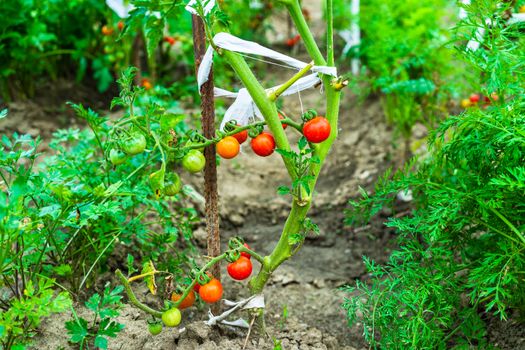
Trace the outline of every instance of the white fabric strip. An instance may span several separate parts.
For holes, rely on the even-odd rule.
[[[245,88],[240,89],[238,93],[231,92],[220,88],[214,88],[214,95],[218,97],[236,98],[234,102],[227,110],[220,125],[220,129],[223,131],[225,124],[234,119],[240,126],[246,125],[253,121],[260,120],[264,120],[264,117]],[[283,92],[282,96],[288,96],[313,87],[321,81],[317,74],[315,73],[299,79],[286,90]],[[281,85],[265,90],[269,93],[273,92],[281,86]]]
[[[203,1],[198,1],[202,4],[204,12],[205,15],[209,14],[215,5],[215,0],[201,0]],[[192,0],[186,5],[185,9],[189,12],[193,14],[198,15],[197,10],[196,12],[195,5],[197,4],[197,0]]]
[[[219,323],[228,325],[233,326],[245,328],[249,328],[249,325],[244,319],[240,318],[234,321],[227,321],[226,318],[235,311],[239,309],[245,310],[255,308],[265,308],[264,294],[258,294],[246,299],[236,302],[231,301],[224,299],[223,302],[226,306],[232,307],[221,314],[215,317],[209,310],[208,315],[209,319],[205,323],[210,326],[215,325]]]
[[[307,66],[307,63],[301,61],[265,47],[254,42],[244,40],[227,33],[219,33],[214,36],[213,41],[216,46],[227,50],[247,54],[257,55],[269,58],[283,63],[292,68],[301,69]],[[207,50],[200,65],[197,78],[199,90],[200,92],[200,87],[207,81],[212,64],[213,54],[213,49],[210,45]],[[335,67],[321,66],[312,66],[312,71],[336,77],[337,75],[337,70]]]

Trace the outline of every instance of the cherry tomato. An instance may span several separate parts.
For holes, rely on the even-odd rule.
[[[525,13],[525,5],[523,5],[519,8],[518,12],[521,13]]]
[[[194,291],[198,293],[199,293],[200,287],[201,289],[201,285],[198,283],[196,283],[193,288]]]
[[[285,117],[280,113],[278,113],[278,115],[281,120],[285,119]],[[284,129],[285,129],[289,126],[285,123],[282,123],[283,130]]]
[[[233,135],[234,139],[235,137],[239,143],[240,144],[244,143],[247,140],[248,136],[248,132],[247,130],[243,130]],[[239,126],[241,125],[236,125]]]
[[[293,38],[288,39],[286,41],[286,45],[289,47],[293,47],[295,44],[296,43]]]
[[[104,25],[101,30],[101,31],[103,35],[108,36],[112,34],[114,30],[110,27],[106,25]]]
[[[163,40],[169,44],[170,46],[174,45],[176,41],[175,38],[174,38],[170,36],[165,36]]]
[[[163,323],[168,327],[175,327],[179,325],[182,317],[179,309],[177,308],[171,308],[163,313],[161,318],[162,318]]]
[[[217,152],[222,158],[229,159],[233,158],[239,153],[240,149],[240,145],[238,141],[235,137],[231,136],[226,136],[218,142],[216,146]]]
[[[303,127],[303,133],[306,138],[309,142],[315,143],[319,143],[324,141],[330,136],[331,128],[330,124],[327,119],[323,117],[318,116],[306,122]]]
[[[194,291],[192,290],[186,297],[178,306],[178,308],[182,310],[183,309],[190,307],[194,304],[196,298],[195,295]],[[171,300],[175,302],[179,300],[180,299],[182,295],[181,294],[173,293],[171,296]]]
[[[169,196],[173,196],[180,192],[182,185],[179,177],[178,174],[174,173],[167,173],[165,176],[165,181],[164,188],[163,190],[165,195]]]
[[[123,152],[117,149],[111,149],[109,153],[109,157],[110,161],[113,165],[119,165],[124,163],[127,159],[127,155]]]
[[[227,269],[228,273],[233,279],[238,280],[243,280],[247,278],[251,275],[252,271],[252,264],[249,258],[242,256],[237,260],[227,265]]]
[[[469,98],[470,102],[474,103],[474,104],[478,102],[479,102],[480,98],[480,95],[478,94],[471,94]]]
[[[241,256],[245,257],[249,259],[251,259],[251,255],[245,252],[241,252]],[[249,249],[251,249],[249,245],[246,243],[244,243],[244,246]]]
[[[275,142],[274,138],[271,134],[267,132],[263,132],[251,140],[251,146],[253,151],[258,155],[264,157],[271,155],[275,149]]]
[[[117,26],[119,30],[123,30],[124,26],[124,22],[123,21],[119,21],[117,24]]]
[[[148,79],[144,78],[143,80],[142,78],[141,86],[145,88],[147,90],[149,90],[153,88],[153,85],[152,84]]]
[[[468,108],[472,106],[472,101],[471,103],[470,99],[463,99],[461,102],[461,107],[466,108]]]
[[[200,151],[196,150],[190,150],[184,157],[182,161],[182,164],[184,168],[188,171],[192,173],[196,173],[201,171],[204,167],[206,162],[204,155]]]
[[[149,331],[151,335],[157,335],[161,333],[163,327],[161,322],[148,322],[148,331]]]
[[[146,144],[146,139],[143,134],[139,133],[140,132],[135,132],[129,137],[125,139],[121,142],[121,147],[124,152],[129,155],[135,155],[141,153],[145,150]]]
[[[201,299],[205,302],[210,304],[218,301],[222,298],[223,288],[219,280],[214,278],[209,282],[201,286],[199,292]]]

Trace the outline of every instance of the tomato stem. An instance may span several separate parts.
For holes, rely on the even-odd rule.
[[[119,269],[114,272],[119,279],[122,284],[131,303],[141,310],[155,317],[162,318],[162,312],[154,309],[140,302],[136,297],[127,278],[125,277]]]
[[[291,78],[288,81],[281,85],[274,91],[269,94],[269,98],[272,102],[274,101],[292,85],[298,80],[306,74],[313,66],[313,62],[310,62],[308,65],[303,68]]]

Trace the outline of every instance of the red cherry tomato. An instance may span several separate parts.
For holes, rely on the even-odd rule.
[[[119,30],[123,30],[124,26],[124,22],[123,21],[119,21],[117,24],[117,26]]]
[[[213,278],[210,282],[200,287],[199,294],[202,300],[207,303],[214,303],[220,300],[223,292],[223,288],[219,280]]]
[[[235,137],[231,136],[226,136],[217,143],[216,148],[217,152],[222,158],[229,159],[234,158],[239,153],[240,149],[240,145],[238,141]]]
[[[472,103],[476,103],[479,102],[480,99],[480,95],[478,94],[471,94],[469,98]]]
[[[327,119],[323,117],[318,116],[306,122],[303,127],[303,133],[306,138],[309,142],[315,143],[319,143],[324,141],[330,136],[331,128],[330,124]]]
[[[170,36],[166,36],[162,39],[166,42],[171,46],[175,44],[176,43],[176,39]]]
[[[245,257],[249,259],[251,259],[251,255],[245,252],[241,252],[241,256]],[[251,249],[249,245],[246,243],[244,243],[244,246],[249,249]]]
[[[278,115],[281,120],[285,119],[285,117],[280,113],[278,113]],[[282,123],[283,130],[284,129],[285,129],[289,126],[285,123]]]
[[[258,155],[264,157],[271,155],[275,149],[275,142],[274,138],[271,134],[267,132],[263,132],[251,140],[251,146],[253,151]]]
[[[193,288],[194,291],[198,293],[199,293],[199,292],[201,285],[198,283],[196,283]]]
[[[233,135],[234,139],[235,137],[239,143],[240,144],[244,143],[247,140],[248,136],[248,132],[247,130],[243,130]],[[239,126],[241,125],[236,125]]]
[[[228,273],[233,279],[238,280],[243,280],[247,278],[251,275],[252,271],[252,264],[249,258],[242,256],[237,260],[227,265],[227,269]]]

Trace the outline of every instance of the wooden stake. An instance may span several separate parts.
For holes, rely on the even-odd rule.
[[[205,147],[204,152],[206,163],[204,170],[205,187],[204,194],[206,201],[205,208],[207,239],[207,252],[208,256],[213,257],[220,255],[220,237],[218,207],[217,172],[216,163],[216,155],[215,144]],[[215,137],[215,128],[214,97],[213,70],[212,68],[207,82],[202,85],[201,90],[201,107],[202,115],[201,119],[204,136],[209,139]],[[201,18],[192,14],[192,21],[194,48],[194,54],[197,72],[206,50],[204,25]],[[214,277],[220,280],[220,268],[218,263],[210,270]],[[212,305],[212,313],[218,314],[220,307],[219,303]]]

